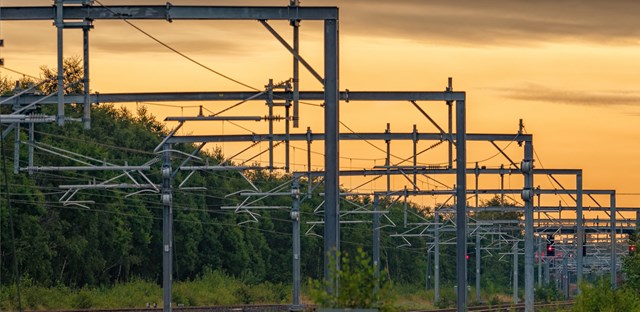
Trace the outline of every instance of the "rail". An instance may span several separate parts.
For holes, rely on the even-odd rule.
[[[525,311],[525,306],[523,302],[519,304],[505,304],[486,306],[476,306],[468,307],[467,311],[480,312],[516,312]],[[555,301],[557,302],[535,304],[535,310],[552,311],[563,311],[574,306],[574,301]],[[428,310],[412,310],[408,312],[457,312],[456,308],[444,308],[446,309]]]
[[[291,311],[291,305],[277,304],[258,304],[256,305],[227,305],[213,306],[191,307],[183,307],[179,306],[173,307],[173,311],[180,312],[272,312]],[[518,312],[526,310],[522,302],[521,304],[505,304],[486,306],[476,306],[468,307],[467,311],[472,312],[497,312],[501,311],[508,312]],[[155,312],[162,311],[161,307],[152,308],[128,308],[106,309],[85,309],[63,310],[58,310],[53,312]],[[535,310],[554,311],[562,311],[573,306],[574,301],[555,301],[557,302],[535,304]],[[407,312],[455,312],[457,308],[444,308],[446,309],[426,310],[411,310]],[[311,311],[315,310],[315,306],[306,306],[306,311]],[[26,310],[26,312],[39,312],[35,311]]]

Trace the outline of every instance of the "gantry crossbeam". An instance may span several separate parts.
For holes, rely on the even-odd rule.
[[[63,19],[118,20],[122,19],[139,20],[273,20],[317,20],[338,19],[338,7],[274,7],[258,6],[254,7],[238,6],[176,6],[169,4],[160,6],[145,6],[139,5],[117,6],[64,6]],[[56,19],[56,7],[51,6],[47,7],[2,7],[2,20],[51,20]]]
[[[96,103],[162,102],[209,101],[265,101],[269,98],[269,94],[259,94],[249,91],[221,91],[217,92],[166,92],[144,93],[103,93],[90,95],[90,103]],[[341,101],[456,101],[465,99],[465,92],[442,92],[392,91],[388,92],[366,91],[343,91],[338,94]],[[37,95],[22,95],[16,100],[17,104],[28,104],[38,101],[43,104],[54,104],[58,103],[56,98],[50,98],[42,99],[47,96]],[[324,101],[324,93],[321,91],[299,91],[299,101]],[[294,92],[273,91],[273,98],[287,100],[294,100]],[[84,95],[65,95],[65,104],[78,103],[84,103]],[[8,95],[0,98],[0,103],[10,98]],[[16,102],[6,103],[11,105]],[[2,14],[5,14],[3,9]]]

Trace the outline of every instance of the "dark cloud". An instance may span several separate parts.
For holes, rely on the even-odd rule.
[[[602,91],[598,92],[588,91],[582,91],[555,89],[537,85],[527,85],[529,86],[519,88],[501,89],[498,90],[504,98],[519,100],[577,105],[600,106],[640,106],[640,93],[624,91]]]
[[[445,43],[464,45],[488,44],[492,45],[533,44],[545,42],[590,42],[612,44],[634,44],[640,41],[640,26],[637,15],[640,10],[640,1],[630,0],[603,1],[599,0],[544,0],[530,1],[508,0],[400,0],[396,1],[376,0],[350,0],[342,2],[341,11],[341,22],[345,31],[370,36],[386,36],[417,40],[422,42]]]
[[[584,42],[604,44],[627,45],[640,43],[640,24],[637,16],[640,11],[640,1],[634,0],[539,0],[533,1],[515,0],[301,0],[302,6],[339,6],[340,10],[342,35],[357,35],[381,38],[401,38],[436,44],[471,45],[506,45],[537,44],[549,42]],[[173,5],[237,5],[284,6],[288,4],[289,0],[172,0]],[[139,4],[144,5],[165,3],[167,1],[151,0],[126,1],[122,0],[100,0],[105,5]],[[51,0],[5,0],[4,5],[51,5]],[[194,27],[201,27],[202,23],[193,23]]]

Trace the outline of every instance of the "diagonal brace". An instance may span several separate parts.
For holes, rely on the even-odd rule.
[[[445,132],[422,108],[413,100],[409,101],[429,120],[440,132],[442,134],[446,133]]]
[[[588,197],[591,198],[598,207],[602,208],[602,205],[591,195],[593,194],[587,194]]]
[[[285,40],[285,39],[280,36],[265,20],[258,20],[278,41],[311,73],[322,85],[324,85],[324,81],[323,77],[316,72],[311,66],[311,65],[304,60]]]
[[[519,169],[518,165],[497,145],[493,140],[488,141],[512,164],[516,169]]]
[[[563,191],[566,191],[566,188],[551,174],[547,175],[560,186]],[[568,193],[567,194],[572,200],[577,203],[577,200],[572,194]]]

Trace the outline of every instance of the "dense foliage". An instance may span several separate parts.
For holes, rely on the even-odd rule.
[[[118,175],[111,172],[50,172],[42,171],[13,173],[14,155],[14,138],[12,133],[3,141],[2,160],[6,163],[9,197],[3,191],[1,200],[2,260],[0,271],[4,285],[14,282],[13,258],[17,260],[21,275],[44,286],[63,285],[75,287],[110,285],[135,279],[158,281],[161,276],[162,207],[157,193],[141,193],[130,197],[127,190],[83,190],[74,195],[73,202],[61,202],[64,192],[59,185],[99,183]],[[187,176],[180,171],[175,177],[174,222],[175,280],[193,279],[208,269],[216,269],[250,282],[282,282],[291,280],[291,223],[287,209],[260,212],[259,223],[245,222],[252,219],[245,214],[222,210],[221,206],[232,206],[240,203],[242,197],[225,195],[250,187],[238,173],[194,173],[186,186],[206,186],[206,191],[176,188]],[[123,108],[102,104],[92,108],[92,130],[83,130],[81,124],[68,122],[62,127],[52,124],[37,124],[35,128],[35,164],[54,166],[84,165],[61,156],[64,150],[90,157],[95,161],[83,160],[95,164],[142,165],[157,157],[152,152],[167,132],[164,128],[144,107],[137,107],[135,114]],[[384,262],[393,269],[389,275],[398,280],[418,282],[425,265],[421,252],[395,248],[391,239],[385,239]],[[302,268],[304,276],[319,277],[322,271],[322,240],[313,234],[302,237]],[[344,250],[354,250],[358,246],[370,246],[371,224],[344,226]],[[291,177],[260,171],[246,173],[251,182],[265,191],[287,182]],[[66,93],[82,93],[82,85],[72,83],[80,79],[79,60],[66,60],[69,71],[64,79],[75,88],[65,88]],[[321,219],[321,215],[314,214],[313,209],[321,204],[320,188],[302,203],[303,220]],[[263,199],[257,203],[272,206],[291,206],[291,198],[284,196]],[[225,161],[223,156],[217,149],[203,154],[213,164]],[[35,92],[47,94],[55,91],[56,85],[48,81],[36,88]],[[150,180],[160,183],[159,164],[154,162],[151,171],[146,173]],[[27,144],[21,143],[19,153],[20,166],[27,166]],[[4,94],[18,91],[5,77],[0,85]],[[80,116],[82,106],[71,106],[66,109],[70,115]],[[33,113],[54,114],[53,107],[41,106]],[[43,66],[43,79],[55,77],[55,72]],[[178,146],[172,148],[191,154],[195,146]],[[15,241],[11,240],[9,213],[14,219]],[[17,88],[26,88],[35,82],[25,78]],[[184,160],[183,156],[174,153],[174,168]],[[28,141],[26,130],[23,126],[20,132],[20,141]],[[126,176],[113,182],[131,182]],[[310,226],[303,222],[303,234]],[[9,247],[14,243],[16,248],[15,255]],[[146,182],[136,174],[139,183]],[[12,108],[4,106],[4,114]]]
[[[81,185],[106,181],[117,176],[118,172],[42,171],[13,173],[13,165],[17,160],[22,168],[28,164],[27,130],[20,127],[19,159],[15,159],[14,131],[2,141],[1,160],[4,165],[0,203],[0,285],[8,286],[14,283],[16,274],[20,274],[27,285],[66,289],[111,287],[127,282],[160,282],[162,269],[162,206],[158,192],[139,192],[132,195],[132,190],[82,190],[73,195],[72,201],[67,201],[62,185]],[[291,284],[291,222],[288,209],[262,210],[256,223],[246,212],[221,209],[240,204],[244,197],[228,194],[251,187],[237,172],[195,172],[181,189],[177,186],[187,179],[188,173],[176,172],[173,205],[174,229],[174,281],[194,280],[214,271],[240,280],[247,285],[262,283]],[[142,165],[158,158],[153,151],[168,131],[141,105],[134,110],[101,104],[92,108],[92,128],[85,131],[80,123],[67,122],[63,127],[52,124],[35,124],[35,166],[67,166],[93,164]],[[413,237],[406,239],[412,246],[405,248],[396,247],[407,242],[389,235],[405,231],[403,206],[390,198],[381,200],[381,205],[390,211],[385,215],[398,226],[381,228],[381,266],[387,279],[397,284],[424,285],[428,260],[427,244],[431,237]],[[302,276],[306,278],[320,278],[323,271],[323,252],[322,229],[305,222],[322,220],[322,214],[313,211],[322,204],[322,187],[318,187],[302,203]],[[500,253],[509,251],[511,246],[494,246],[491,254],[476,255],[471,246],[469,265],[473,266],[476,256],[482,256],[482,286],[491,292],[508,291],[511,286],[509,258],[503,258]],[[347,217],[354,222],[342,226],[342,252],[359,256],[357,248],[372,249],[371,214],[352,214]],[[265,191],[290,182],[290,175],[251,170],[245,176],[256,186]],[[441,281],[443,289],[451,287],[455,278],[454,244],[441,246]],[[71,59],[64,61],[70,70],[65,77],[66,93],[82,93],[80,60]],[[434,219],[428,208],[409,204],[407,222],[414,224]],[[0,77],[0,91],[5,94],[19,91],[37,82],[26,78],[15,84]],[[43,66],[43,82],[33,92],[49,94],[58,87],[48,79],[56,76],[56,72]],[[177,145],[172,148],[184,153],[173,153],[173,168],[179,166],[196,147],[189,145]],[[292,199],[288,196],[263,198],[255,204],[290,207]],[[512,219],[520,217],[512,213],[485,212],[472,216],[477,219]],[[216,149],[199,154],[211,164],[225,162],[225,155]],[[370,198],[350,198],[342,203],[345,210],[372,204]],[[152,162],[151,170],[144,173],[154,184],[161,181],[160,162]],[[71,105],[66,108],[70,116],[81,117],[82,106]],[[50,106],[36,107],[33,113],[56,114]],[[454,232],[441,232],[441,241],[452,240]],[[128,176],[121,176],[112,183],[132,183]],[[131,176],[139,183],[148,183],[138,174],[132,171]],[[497,198],[484,205],[495,206],[502,202]],[[70,160],[81,156],[88,156],[80,163]],[[469,270],[470,282],[475,278],[475,270]],[[308,181],[302,180],[302,189],[306,191]],[[2,113],[7,113],[13,108],[5,106]],[[366,260],[361,255],[356,264]]]

